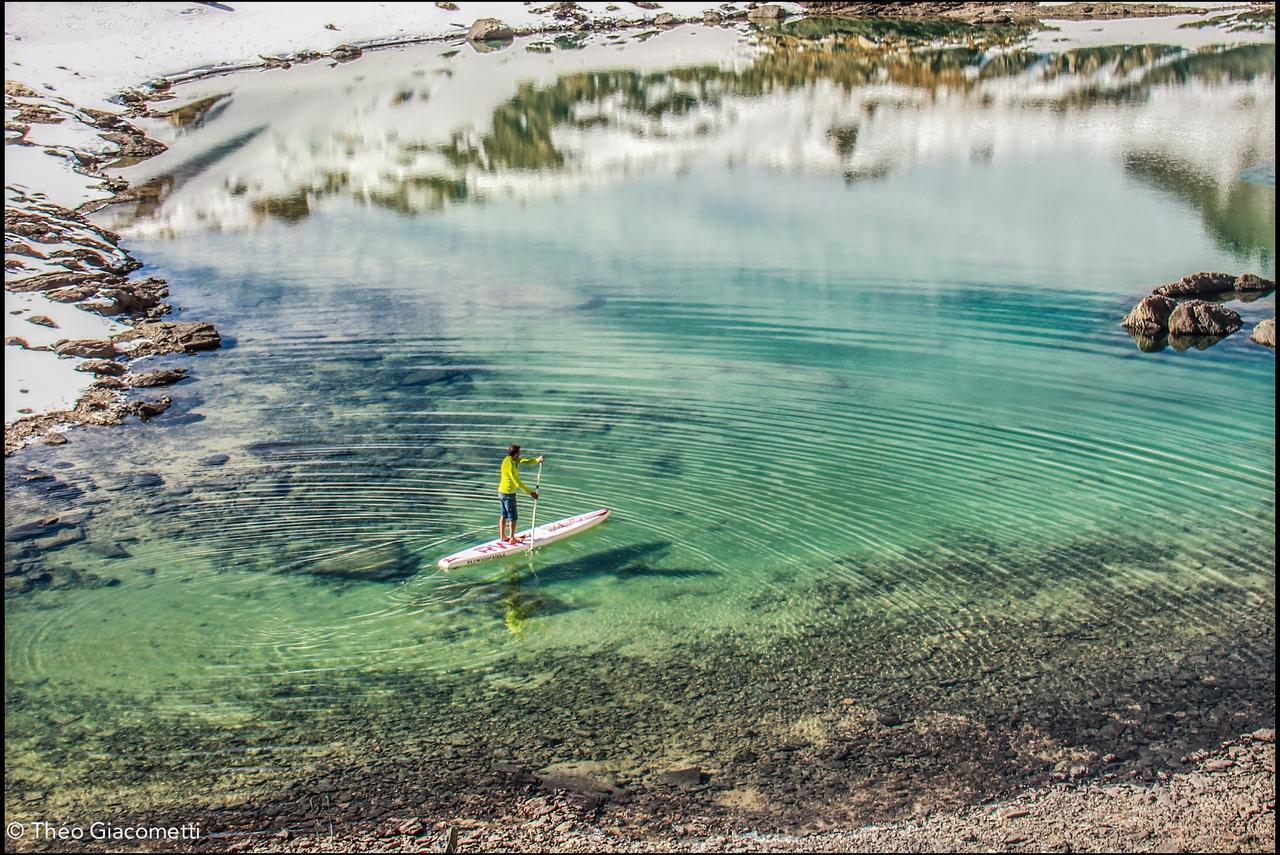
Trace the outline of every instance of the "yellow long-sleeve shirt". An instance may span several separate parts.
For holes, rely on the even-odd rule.
[[[501,476],[498,491],[505,494],[514,494],[518,488],[527,494],[531,494],[531,490],[522,481],[519,474],[519,465],[538,462],[536,458],[521,458],[517,460],[509,455],[503,457],[501,468]]]

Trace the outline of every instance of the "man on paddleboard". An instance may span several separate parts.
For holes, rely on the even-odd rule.
[[[527,458],[520,457],[520,445],[512,444],[502,462],[499,490],[501,508],[499,540],[514,543],[519,541],[515,538],[517,516],[516,493],[517,488],[528,494],[534,499],[538,499],[538,491],[529,489],[520,478],[519,466],[523,464],[542,463],[545,457]],[[506,529],[510,520],[510,534]]]

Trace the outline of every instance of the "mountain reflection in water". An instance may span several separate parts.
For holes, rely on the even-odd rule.
[[[462,203],[557,194],[642,171],[679,172],[699,162],[830,173],[847,183],[880,178],[927,159],[985,160],[1055,148],[1110,149],[1130,174],[1194,207],[1222,246],[1255,254],[1265,266],[1274,251],[1274,207],[1253,205],[1248,197],[1268,190],[1239,184],[1238,173],[1274,156],[1274,44],[1253,44],[1190,49],[1172,45],[1090,47],[1049,54],[1001,44],[1020,33],[996,33],[997,43],[939,47],[926,41],[956,34],[896,22],[806,20],[758,37],[746,62],[721,58],[656,69],[621,67],[617,56],[588,45],[571,72],[526,74],[523,67],[547,46],[517,44],[500,66],[492,67],[482,96],[449,91],[473,86],[448,66],[425,69],[420,55],[384,56],[387,67],[358,75],[349,67],[327,70],[329,107],[321,120],[291,121],[287,110],[261,134],[262,99],[280,98],[281,83],[253,83],[228,96],[224,82],[197,83],[191,102],[165,113],[171,133],[186,134],[184,163],[157,158],[135,209],[118,215],[142,234],[172,235],[189,229],[249,227],[267,218],[296,223],[336,195],[411,215]],[[442,97],[496,104],[473,121],[438,126]],[[1225,122],[1250,126],[1236,151],[1223,154],[1215,130]],[[1152,137],[1152,123],[1165,124],[1176,110],[1179,133]],[[335,74],[350,82],[333,93]]]

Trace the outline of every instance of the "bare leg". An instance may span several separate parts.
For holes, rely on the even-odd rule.
[[[499,524],[499,540],[504,540],[506,535],[506,517],[500,517]]]

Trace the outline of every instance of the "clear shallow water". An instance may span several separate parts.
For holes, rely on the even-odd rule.
[[[713,44],[700,69],[583,84],[579,68],[625,68],[627,54],[537,57],[544,84],[519,87],[501,59],[441,58],[438,47],[375,55],[346,68],[347,97],[327,118],[289,116],[225,152],[218,137],[264,119],[235,113],[240,96],[176,143],[188,174],[135,224],[131,249],[171,283],[183,314],[216,322],[230,346],[194,363],[196,380],[173,388],[174,408],[144,428],[76,435],[65,449],[33,450],[6,465],[10,524],[64,509],[90,508],[84,541],[16,558],[119,580],[115,587],[63,586],[6,599],[7,759],[28,786],[51,790],[70,805],[83,796],[80,769],[58,768],[47,744],[51,708],[102,744],[91,792],[126,792],[142,766],[117,736],[152,726],[271,740],[262,760],[155,749],[174,775],[203,768],[287,770],[317,750],[342,753],[344,733],[433,675],[534,692],[543,656],[613,654],[656,664],[714,640],[780,669],[820,666],[832,627],[856,627],[850,650],[909,628],[922,639],[948,639],[950,656],[884,667],[926,693],[955,660],[997,674],[1018,654],[984,631],[1009,620],[1095,632],[1100,655],[1112,639],[1248,627],[1274,608],[1274,356],[1241,333],[1202,351],[1142,353],[1117,324],[1130,305],[1153,285],[1199,269],[1274,274],[1274,190],[1238,179],[1248,165],[1274,159],[1274,49],[1187,57],[1162,47],[1058,58],[1013,58],[985,87],[955,83],[929,56],[875,84],[882,57]],[[540,520],[607,505],[616,512],[602,528],[529,558],[447,575],[434,572],[438,557],[489,535],[496,521],[495,476],[503,447],[548,454]],[[384,79],[452,61],[443,83],[394,137],[347,139],[362,81],[378,82],[369,128],[385,117]],[[494,101],[488,138],[438,105]],[[401,161],[448,139],[454,172],[421,172]],[[243,101],[258,109],[282,95],[246,78]],[[1252,323],[1274,315],[1274,297],[1235,306]],[[957,82],[983,57],[947,54]],[[22,482],[23,465],[54,473],[58,481]],[[206,91],[235,91],[236,78],[202,84]]]

